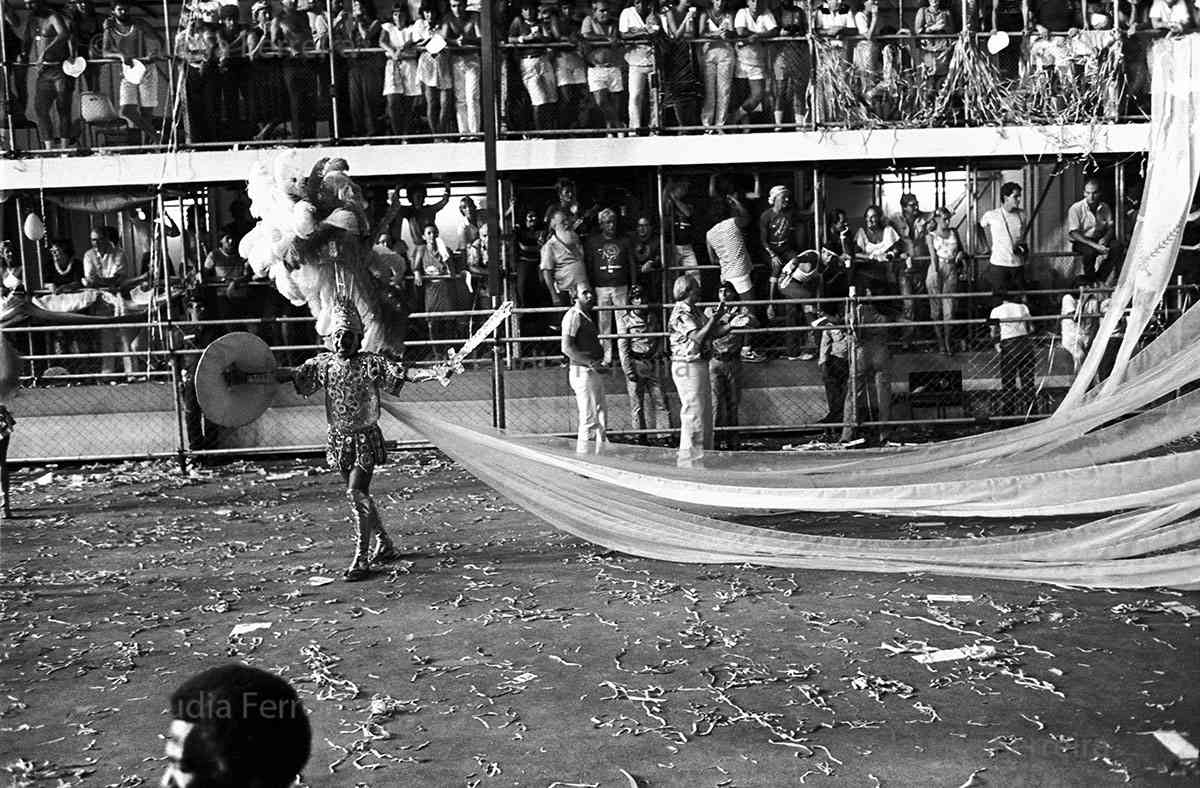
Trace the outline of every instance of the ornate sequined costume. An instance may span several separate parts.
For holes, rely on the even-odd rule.
[[[382,434],[378,424],[380,412],[379,397],[380,390],[396,396],[405,384],[405,373],[403,365],[372,352],[360,352],[346,359],[333,352],[325,352],[304,362],[295,372],[294,387],[300,395],[309,396],[322,387],[326,390],[326,414],[329,427],[326,456],[329,467],[346,472],[356,467],[368,472],[387,459]]]

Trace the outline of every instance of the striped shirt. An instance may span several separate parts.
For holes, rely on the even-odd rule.
[[[735,219],[731,217],[715,224],[708,232],[706,236],[707,243],[713,250],[720,265],[721,277],[722,281],[731,281],[736,278],[749,276],[751,272],[751,264],[744,236]]]

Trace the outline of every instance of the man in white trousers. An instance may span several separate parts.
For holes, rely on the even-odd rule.
[[[574,303],[564,316],[561,329],[561,348],[569,363],[569,382],[575,394],[579,413],[578,420],[579,424],[576,451],[581,454],[586,453],[594,434],[597,454],[606,442],[606,409],[602,375],[608,370],[602,366],[603,353],[594,314],[595,294],[587,283],[576,283],[574,294]]]
[[[681,467],[693,467],[703,456],[704,450],[713,448],[713,418],[709,363],[712,353],[712,340],[729,330],[721,321],[728,307],[723,300],[707,317],[696,305],[700,285],[693,277],[681,276],[675,280],[673,291],[675,303],[669,322],[672,376],[681,401],[680,420],[680,440],[676,463]]]

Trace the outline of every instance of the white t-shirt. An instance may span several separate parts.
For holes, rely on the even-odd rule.
[[[734,24],[735,29],[743,28],[752,33],[765,33],[777,29],[778,25],[773,14],[769,11],[762,10],[757,16],[752,15],[748,8],[742,8],[736,12]]]
[[[647,34],[652,31],[646,28],[658,29],[658,20],[655,16],[650,17],[651,22],[647,23],[634,5],[621,10],[618,21],[618,31],[622,34]],[[625,59],[628,65],[643,67],[652,67],[654,63],[654,55],[652,46],[642,43],[630,45],[625,52]]]
[[[1187,4],[1181,0],[1170,6],[1165,0],[1156,0],[1150,7],[1148,17],[1151,23],[1157,21],[1168,24],[1179,24],[1186,27],[1191,23],[1191,17],[1187,8]]]
[[[980,225],[989,230],[991,242],[990,264],[999,267],[1021,267],[1022,261],[1017,258],[1014,252],[1014,245],[1021,238],[1022,221],[1020,213],[1009,212],[1001,208],[986,211],[980,219]]]
[[[1029,323],[1024,321],[1030,320],[1031,316],[1027,306],[1023,304],[1010,302],[1004,302],[992,309],[988,319],[999,324],[1000,337],[1001,341],[1022,336],[1029,334]]]
[[[856,234],[855,243],[860,250],[872,259],[878,261],[886,260],[887,251],[892,250],[899,241],[900,237],[894,228],[889,225],[883,225],[881,240],[877,243],[871,242],[865,228],[860,228]]]

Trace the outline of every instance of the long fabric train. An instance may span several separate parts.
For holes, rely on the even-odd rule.
[[[1200,391],[1172,398],[1173,393],[1200,378],[1200,306],[1192,308],[1136,356],[1132,352],[1169,280],[1200,171],[1200,85],[1191,76],[1200,72],[1200,34],[1158,42],[1153,49],[1153,108],[1149,166],[1141,208],[1123,272],[1088,358],[1061,408],[1045,422],[925,446],[850,452],[775,453],[717,452],[706,454],[702,468],[677,468],[673,451],[610,444],[600,455],[578,455],[569,440],[507,436],[503,431],[466,427],[411,413],[391,402],[383,406],[495,489],[557,527],[605,547],[647,557],[682,562],[748,562],[776,566],[875,572],[924,572],[1031,581],[1078,586],[1200,588],[1200,450],[1169,452],[1162,447],[1195,432],[1200,419]],[[728,511],[858,511],[905,515],[996,517],[1115,514],[1075,528],[1028,536],[927,542],[819,537],[748,526],[713,516]],[[1123,315],[1127,330],[1112,374],[1097,388],[1091,388],[1102,356]]]

